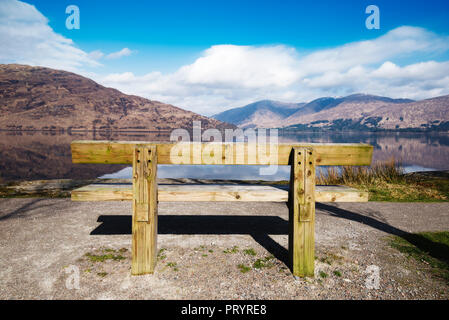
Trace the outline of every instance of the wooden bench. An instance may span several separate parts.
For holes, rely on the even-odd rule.
[[[73,163],[122,164],[133,164],[132,184],[93,184],[72,191],[72,201],[133,201],[132,230],[132,275],[154,273],[157,257],[157,203],[173,201],[255,201],[288,202],[290,227],[289,238],[289,249],[292,272],[295,276],[314,276],[314,250],[315,202],[368,202],[368,194],[345,186],[316,186],[315,166],[344,165],[371,165],[373,147],[365,144],[277,144],[275,151],[275,165],[291,165],[290,186],[193,184],[176,185],[156,184],[157,164],[195,164],[264,165],[273,164],[272,159],[257,155],[258,146],[245,143],[178,143],[91,141],[75,141],[71,143]]]

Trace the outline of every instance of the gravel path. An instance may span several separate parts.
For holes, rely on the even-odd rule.
[[[288,208],[283,203],[161,203],[159,207],[159,225],[158,246],[161,250],[155,275],[130,277],[131,203],[119,202],[78,203],[65,199],[15,199],[0,199],[0,299],[132,299],[137,298],[160,299],[449,299],[448,284],[433,276],[425,264],[406,257],[388,245],[387,236],[402,235],[409,232],[449,230],[449,203],[403,203],[317,204],[316,227],[316,278],[294,279],[286,265],[287,253]],[[79,270],[79,285],[74,280]],[[105,261],[92,261],[99,257]],[[375,275],[378,271],[378,286]]]

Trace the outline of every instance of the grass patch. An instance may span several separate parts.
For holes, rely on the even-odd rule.
[[[256,253],[254,249],[250,248],[249,249],[245,249],[243,250],[244,254],[254,256],[256,256]]]
[[[442,172],[440,176],[436,176],[421,174],[404,174],[404,170],[401,164],[394,159],[384,162],[378,162],[369,167],[363,166],[355,166],[329,167],[326,173],[320,172],[317,178],[317,184],[324,185],[345,185],[369,192],[369,201],[375,201],[416,202],[438,202],[449,201],[449,176]]]
[[[449,284],[449,232],[421,232],[423,233],[409,234],[402,237],[394,236],[389,237],[389,245],[407,256],[408,258],[412,258],[425,264],[430,267],[433,275],[443,279]]]
[[[273,267],[273,263],[270,261],[275,257],[271,256],[268,256],[262,259],[257,259],[253,264],[253,268],[258,269],[266,268],[270,268]]]
[[[168,262],[166,265],[171,268],[172,268],[173,271],[177,271],[179,270],[176,262]]]
[[[70,191],[64,190],[50,190],[32,191],[20,190],[20,188],[11,188],[4,186],[0,186],[0,198],[70,198]]]
[[[158,261],[163,260],[166,258],[166,254],[165,256],[164,251],[166,251],[166,249],[164,248],[162,248],[158,251],[157,258]]]
[[[323,257],[319,259],[320,262],[325,263],[329,265],[331,265],[335,262],[338,261],[338,262],[342,260],[344,258],[340,256],[330,252],[331,253],[325,253],[327,254]]]
[[[324,279],[328,277],[328,274],[323,271],[320,271],[319,273],[320,277]]]
[[[104,254],[100,255],[96,255],[91,253],[86,253],[85,256],[92,262],[103,262],[107,260],[112,260],[117,261],[127,259],[121,255],[116,255],[112,253]]]
[[[104,277],[109,273],[105,272],[100,272],[96,274],[101,277]]]
[[[240,264],[237,266],[241,273],[246,273],[250,271],[251,269],[252,268],[243,264]]]
[[[231,248],[227,248],[227,249],[222,252],[226,254],[233,253],[238,253],[239,251],[238,246],[234,246]]]
[[[340,271],[336,270],[332,272],[334,273],[333,274],[338,277],[341,277],[342,275],[342,273]]]

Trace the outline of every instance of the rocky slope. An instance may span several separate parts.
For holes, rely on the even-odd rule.
[[[213,116],[215,119],[236,125],[242,128],[263,127],[275,127],[286,118],[293,114],[306,104],[302,103],[285,103],[269,100],[263,100],[244,106],[245,107],[231,109]]]
[[[449,130],[449,96],[444,96],[420,101],[388,100],[388,98],[369,96],[357,95],[355,96],[349,96],[335,106],[314,112],[304,113],[297,112],[283,121],[282,126],[290,126],[298,128],[315,128],[335,130],[405,130]]]
[[[69,72],[40,67],[34,67],[23,65],[10,64],[0,66],[0,129],[19,130],[65,130],[69,131],[88,130],[130,131],[149,130],[172,130],[178,128],[191,128],[193,121],[201,121],[203,128],[233,128],[234,126],[181,109],[171,105],[134,96],[124,94],[117,90],[104,87],[87,78]]]

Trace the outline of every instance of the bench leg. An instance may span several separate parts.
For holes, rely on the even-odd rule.
[[[133,275],[139,275],[153,273],[156,265],[157,257],[157,185],[156,176],[157,178],[157,154],[155,145],[145,146],[141,146],[137,145],[134,150],[133,167],[133,206],[132,229],[132,264],[131,271]]]
[[[315,253],[314,254],[315,239],[315,156],[313,148],[293,148],[291,159],[291,170],[289,201],[289,222],[290,226],[289,239],[289,249],[290,261],[293,275],[302,277],[309,276],[314,277],[314,265]]]

